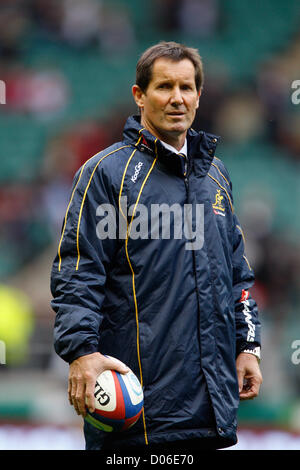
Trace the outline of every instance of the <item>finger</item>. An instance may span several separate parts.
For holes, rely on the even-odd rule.
[[[240,393],[240,399],[243,400],[252,399],[258,396],[260,387],[260,382],[254,379],[252,380],[248,380]]]
[[[83,380],[81,379],[80,378],[77,382],[76,395],[75,394],[76,400],[76,409],[80,415],[81,414],[84,417],[86,415],[85,398],[85,384]]]
[[[72,381],[69,377],[68,384],[68,398],[70,405],[74,406],[73,405],[72,396],[71,397],[72,393]]]
[[[115,358],[111,358],[110,356],[106,356],[107,362],[106,360],[105,367],[106,365],[107,369],[111,369],[116,371],[122,374],[125,374],[129,372],[130,370],[124,363],[119,360]]]
[[[86,404],[86,405],[91,413],[95,411],[95,399],[94,395],[95,387],[96,380],[90,379],[86,384],[85,396]]]
[[[243,389],[244,379],[244,372],[239,370],[237,370],[238,383],[239,389],[239,393],[241,393]]]
[[[240,394],[240,400],[248,400],[253,399],[258,395],[250,391],[244,392],[242,391]]]
[[[69,399],[70,403],[74,408],[77,414],[81,414],[79,412],[76,395],[77,387],[77,381],[75,377],[72,377],[69,382],[70,383],[69,388]]]

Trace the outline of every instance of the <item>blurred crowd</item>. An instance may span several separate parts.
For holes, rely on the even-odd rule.
[[[134,42],[134,31],[129,16],[128,8],[121,2],[110,2],[103,0],[58,0],[2,0],[0,15],[0,40],[1,60],[21,59],[25,46],[23,42],[30,30],[35,29],[38,36],[53,41],[69,44],[73,48],[83,48],[97,44],[102,51],[112,52],[116,49],[130,47]]]
[[[218,0],[161,0],[155,0],[157,12],[156,19],[162,30],[168,33],[181,32],[181,33],[190,37],[199,39],[212,37],[220,27],[221,19]]]
[[[74,174],[86,159],[121,138],[122,130],[127,116],[136,112],[127,89],[128,104],[112,108],[110,114],[103,118],[84,116],[77,122],[63,126],[44,145],[38,177],[32,182],[1,182],[0,187],[0,282],[25,290],[31,303],[35,327],[30,329],[31,335],[46,343],[46,353],[35,360],[36,367],[48,367],[52,354],[51,345],[53,314],[49,306],[49,270],[56,248]],[[0,5],[0,78],[7,84],[7,105],[0,110],[3,115],[35,115],[42,119],[50,114],[54,120],[71,99],[70,85],[60,69],[32,67],[23,58],[29,54],[31,41],[55,42],[80,52],[92,50],[105,55],[135,52],[141,33],[132,18],[132,12],[125,2],[98,0],[1,0]],[[219,61],[206,67],[204,89],[194,127],[223,136],[221,140],[234,145],[264,140],[282,153],[300,174],[300,112],[291,101],[291,83],[300,77],[300,32],[288,44],[258,64],[253,79],[233,85],[229,68]],[[267,312],[272,321],[280,326],[300,302],[299,291],[300,246],[286,238],[284,232],[274,233],[272,225],[272,207],[265,202],[253,200],[241,207],[241,216],[247,237],[248,256],[255,270],[257,280],[254,294],[262,311]],[[219,0],[154,0],[152,7],[157,29],[166,38],[173,38],[172,33],[177,32],[193,41],[199,41],[201,55],[201,40],[208,40],[222,30],[222,13]],[[15,358],[15,363],[27,364],[24,356]],[[295,206],[295,213],[299,211],[299,201],[291,201]],[[299,376],[295,375],[296,385],[300,386]]]

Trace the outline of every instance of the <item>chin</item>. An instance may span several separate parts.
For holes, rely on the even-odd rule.
[[[176,125],[170,126],[169,132],[170,130],[170,132],[174,132],[180,134],[181,134],[187,131],[188,127],[186,125],[178,124]]]

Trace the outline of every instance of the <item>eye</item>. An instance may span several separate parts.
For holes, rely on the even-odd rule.
[[[184,90],[192,90],[192,87],[190,85],[186,84],[185,84],[181,86],[181,89]]]
[[[168,89],[170,88],[170,84],[166,83],[162,83],[158,85],[158,88],[161,89]]]

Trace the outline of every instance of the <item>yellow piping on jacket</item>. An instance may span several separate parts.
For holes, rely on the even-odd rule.
[[[140,354],[139,331],[138,307],[137,302],[135,284],[135,274],[129,257],[128,250],[128,241],[133,220],[137,206],[145,184],[149,176],[152,171],[157,160],[157,148],[155,144],[156,152],[156,156],[143,182],[141,187],[136,201],[131,219],[129,226],[127,224],[127,235],[125,243],[125,250],[127,259],[130,269],[132,273],[132,284],[134,300],[136,320],[137,332],[137,351],[138,361],[140,373],[140,379],[141,385],[143,388],[143,378],[141,362]],[[147,446],[148,444],[147,432],[146,427],[144,407],[142,414],[143,420],[144,432],[145,442]],[[157,140],[156,138],[155,143],[156,145]]]
[[[246,243],[244,233],[242,229],[239,225],[236,225],[236,226],[239,230],[242,236],[242,238],[245,246]],[[244,253],[243,257],[245,260],[248,266],[249,270],[253,271],[252,270],[252,269],[249,262],[247,258]]]
[[[119,209],[125,220],[127,223],[127,219],[124,214],[122,209],[120,201],[121,199],[123,188],[123,186],[125,178],[127,171],[128,166],[137,149],[137,148],[132,152],[132,153],[129,158],[125,167],[122,178],[120,187],[119,196]],[[135,145],[136,148],[140,142],[143,136],[141,135],[140,136],[138,140]],[[139,134],[141,134],[141,133],[145,128],[143,128],[139,130]]]
[[[121,183],[119,194],[119,209],[125,220],[127,223],[127,219],[124,214],[121,205],[121,199],[125,177],[127,172],[127,169],[132,158],[137,150],[137,148],[135,148],[131,154],[126,164],[123,174],[122,178]],[[128,227],[127,228],[128,230]]]
[[[84,204],[86,196],[88,190],[95,172],[98,166],[103,160],[104,159],[110,155],[115,153],[120,150],[124,148],[130,147],[130,145],[126,145],[126,146],[119,147],[119,148],[105,155],[98,161],[93,170],[88,183],[85,190],[82,201],[80,210],[79,215],[77,230],[77,234],[76,238],[77,244],[77,251],[78,255],[77,259],[76,270],[78,270],[80,258],[79,239],[79,233],[82,214]]]
[[[61,255],[61,247],[66,227],[68,214],[74,195],[83,173],[83,171],[87,163],[99,153],[98,152],[86,161],[83,165],[79,176],[75,186],[72,193],[66,212],[64,220],[64,224],[58,248],[59,266],[59,272],[61,269],[62,260]],[[77,229],[77,248],[78,258],[76,268],[77,271],[80,257],[79,244],[79,230],[81,218],[82,211],[85,200],[86,194],[90,184],[95,171],[101,161],[108,156],[124,148],[130,147],[130,145],[119,147],[119,148],[107,154],[100,159],[97,163],[93,171],[85,191],[81,206],[80,211]]]
[[[226,189],[226,188],[223,187],[218,181],[219,180],[217,180],[208,173],[208,176],[217,183],[220,188],[223,189],[226,194],[227,197],[231,208],[232,214],[234,211],[233,206],[229,195]]]
[[[221,171],[220,170],[218,166],[214,163],[212,161],[211,165],[215,167],[219,173],[223,178],[227,184],[229,187],[230,185],[228,181]]]
[[[64,220],[64,224],[58,248],[59,265],[58,269],[60,272],[61,268],[61,264],[62,262],[60,248],[61,250],[61,246],[65,231],[69,209],[73,199],[77,186],[81,178],[85,165],[88,162],[85,162],[85,163],[82,167],[81,171],[75,186],[72,193],[66,212]]]

